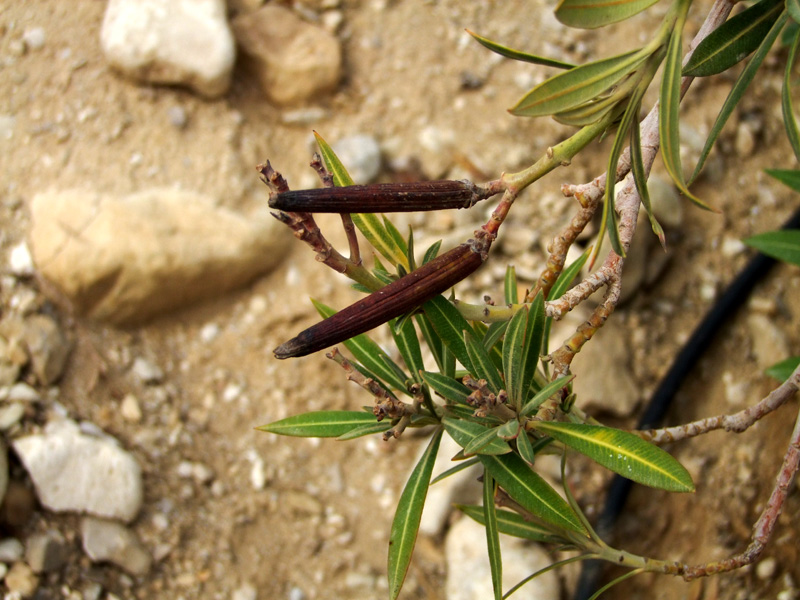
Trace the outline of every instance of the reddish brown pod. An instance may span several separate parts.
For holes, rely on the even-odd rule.
[[[471,240],[458,246],[317,324],[303,331],[294,338],[277,347],[273,352],[278,359],[304,356],[341,342],[379,326],[416,308],[435,296],[445,291],[474,272],[486,258],[487,244],[482,241]]]
[[[269,207],[287,212],[336,213],[409,212],[461,208],[469,208],[481,200],[487,198],[490,194],[469,181],[463,180],[439,180],[433,181],[390,183],[285,191],[271,194],[269,201]]]

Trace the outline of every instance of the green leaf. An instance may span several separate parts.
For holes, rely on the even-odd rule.
[[[794,35],[787,59],[782,87],[781,102],[784,124],[790,144],[797,159],[800,160],[800,131],[792,104],[791,89],[791,79],[796,58],[800,49],[800,28],[794,32]],[[792,15],[792,6],[794,6],[796,11],[800,14],[800,0],[787,0],[787,7]],[[796,14],[792,17],[797,19],[798,15]]]
[[[800,170],[765,169],[765,172],[769,175],[800,194]]]
[[[556,18],[562,23],[570,27],[581,28],[597,28],[625,20],[655,4],[659,0],[562,0],[555,11]]]
[[[517,449],[520,456],[527,462],[531,464],[535,463],[535,454],[529,438],[527,432],[523,429],[517,437]]]
[[[778,18],[750,60],[737,79],[722,106],[714,123],[711,128],[709,135],[703,148],[691,179],[694,180],[699,174],[714,144],[731,114],[740,101],[766,56],[774,43],[787,20],[787,15],[784,11]]]
[[[514,265],[508,265],[506,271],[504,281],[504,297],[506,304],[516,304],[519,302],[518,287],[518,283]]]
[[[509,441],[516,439],[520,432],[521,424],[517,419],[509,419],[508,421],[496,428],[496,435],[502,439]]]
[[[529,416],[535,412],[542,403],[568,384],[574,377],[574,375],[560,377],[544,386],[529,400],[525,404],[520,413],[521,416]]]
[[[386,229],[375,214],[352,214],[351,216],[354,224],[374,248],[387,259],[408,269],[409,267],[404,247],[401,247],[391,234]],[[327,142],[316,132],[314,132],[322,157],[328,170],[332,174],[334,182],[337,186],[344,186],[355,185],[346,169]]]
[[[398,329],[397,322],[390,322],[390,328],[396,345],[407,366],[411,372],[413,379],[418,383],[422,383],[422,379],[420,371],[424,369],[424,364],[420,345],[416,330],[413,321],[409,319],[405,319]]]
[[[796,0],[786,0],[786,7],[789,14],[795,23],[800,23],[800,1]]]
[[[762,253],[773,258],[799,266],[800,266],[800,229],[782,230],[767,232],[753,236],[744,240],[746,244],[757,249]]]
[[[378,433],[382,433],[388,430],[392,427],[392,424],[386,420],[380,422],[376,422],[355,428],[335,438],[339,441],[346,441]]]
[[[488,471],[484,469],[483,494],[483,505],[484,525],[486,533],[488,551],[494,596],[495,600],[502,600],[502,562],[497,518],[494,498],[496,489],[495,483]]]
[[[459,462],[456,466],[452,467],[441,473],[431,481],[431,485],[432,485],[463,470],[467,469],[480,462],[476,456]]]
[[[618,83],[637,68],[648,56],[640,50],[636,50],[616,56],[585,64],[550,78],[534,88],[519,101],[510,111],[514,115],[531,117],[549,115],[571,109],[598,96]]]
[[[498,427],[485,428],[481,434],[474,437],[463,449],[465,457],[480,454],[503,454],[511,450],[510,445],[508,448],[495,445],[495,440],[502,439],[497,435],[498,431]],[[499,452],[502,447],[503,452]]]
[[[361,411],[315,411],[301,414],[285,418],[275,422],[257,427],[258,430],[281,435],[299,437],[338,437],[362,426],[376,424],[375,415]]]
[[[683,466],[667,452],[631,433],[605,427],[572,423],[538,421],[532,424],[535,428],[594,460],[612,471],[641,484],[669,491],[682,492],[694,491],[694,485],[689,474]]]
[[[649,218],[651,228],[658,238],[663,248],[666,250],[666,244],[665,235],[662,227],[654,215],[651,204],[647,182],[647,175],[644,167],[641,143],[640,125],[638,120],[634,120],[631,127],[631,169],[636,187],[640,197],[643,206]]]
[[[697,47],[683,70],[683,75],[701,77],[722,73],[747,57],[757,48],[767,34],[783,8],[784,0],[761,0],[728,20],[708,35]]]
[[[484,348],[491,353],[491,352],[495,347],[500,339],[505,335],[508,327],[509,321],[498,321],[490,324],[484,336],[482,341]],[[501,363],[501,369],[502,367],[502,361]]]
[[[474,336],[475,332],[466,320],[450,302],[440,295],[426,302],[423,306],[424,311],[434,329],[448,349],[469,372],[474,373],[474,369],[464,341],[464,330]]]
[[[689,192],[682,169],[680,152],[679,115],[681,72],[682,48],[682,31],[686,13],[676,26],[671,35],[664,66],[660,92],[659,121],[659,132],[663,162],[669,174],[679,191],[703,208],[712,210],[708,205]]]
[[[563,124],[578,127],[586,126],[594,123],[605,117],[619,106],[624,101],[624,96],[617,93],[609,93],[592,99],[568,110],[557,112],[552,115],[554,119]]]
[[[482,444],[479,448],[481,455],[486,455],[505,454],[511,452],[511,447],[503,440],[496,436],[495,428],[486,427],[472,422],[445,416],[442,421],[447,432],[453,439],[458,444],[465,449],[465,454],[469,454],[466,450],[475,440],[485,436],[486,444]]]
[[[387,385],[408,395],[406,382],[409,377],[391,359],[380,347],[377,343],[370,339],[367,334],[360,334],[348,340],[343,343],[356,360],[378,380],[383,382]],[[337,311],[311,298],[312,303],[320,315],[324,318],[332,316]]]
[[[467,397],[471,394],[472,390],[456,380],[436,372],[422,372],[422,378],[434,391],[447,400],[461,404],[465,404]]]
[[[766,370],[767,375],[781,382],[786,381],[800,364],[800,356],[794,356],[777,363],[773,365]]]
[[[431,245],[426,251],[424,255],[422,263],[423,265],[432,260],[438,255],[440,249],[442,244],[442,240],[438,240]]]
[[[482,45],[492,51],[504,57],[525,62],[564,69],[570,69],[574,67],[572,64],[552,59],[545,58],[515,50],[509,48],[487,39],[469,30],[466,30],[472,37]]]
[[[496,512],[498,529],[500,533],[539,542],[556,542],[561,540],[556,539],[549,530],[534,523],[526,520],[518,514],[507,510],[498,510]],[[483,507],[472,505],[461,505],[457,504],[456,507],[465,514],[482,525],[485,523]]]
[[[494,363],[487,352],[482,343],[472,336],[467,332],[464,333],[464,339],[468,355],[473,366],[471,373],[479,379],[485,379],[490,389],[494,394],[498,394],[500,390],[504,388],[504,383]]]
[[[525,509],[538,518],[559,528],[580,533],[586,533],[582,524],[565,500],[536,473],[518,456],[513,453],[501,456],[480,456],[481,461],[497,482],[509,495]]]
[[[418,313],[415,317],[416,322],[419,327],[423,337],[435,360],[440,371],[444,373],[445,369],[444,356],[443,352],[444,346],[440,336],[436,333],[426,315]]]
[[[400,497],[390,532],[388,560],[388,577],[390,596],[392,600],[396,599],[400,593],[411,559],[433,468],[443,430],[439,429],[433,435],[429,444],[413,471]]]
[[[525,355],[525,336],[527,328],[529,311],[528,306],[524,306],[518,310],[509,322],[503,342],[503,369],[506,379],[507,389],[512,405],[518,408],[522,402],[522,392],[521,385],[523,365],[523,359]]]

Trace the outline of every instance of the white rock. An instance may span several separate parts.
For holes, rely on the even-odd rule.
[[[753,344],[753,351],[758,365],[761,370],[765,369],[789,357],[790,353],[786,333],[769,317],[763,314],[753,313],[748,316],[747,321]]]
[[[21,403],[13,402],[11,403],[0,407],[0,431],[6,431],[18,423],[24,415],[25,411],[25,406]]]
[[[37,589],[39,584],[39,579],[28,565],[22,562],[18,562],[13,564],[4,579],[4,581],[10,593],[6,598],[28,598],[33,596]]]
[[[77,424],[68,419],[49,422],[43,433],[19,438],[13,442],[13,447],[32,479],[40,502],[49,509],[58,512],[67,511],[84,512],[99,516],[120,519],[127,522],[135,518],[141,506],[143,496],[141,470],[133,456],[108,439],[91,437],[81,433]]]
[[[226,6],[224,0],[110,0],[106,8],[101,34],[102,49],[111,64],[125,74],[135,79],[158,84],[178,84],[187,86],[208,97],[216,97],[225,93],[230,85],[235,57],[235,44],[226,19]]]
[[[490,569],[487,548],[485,529],[471,519],[464,517],[451,528],[446,537],[445,548],[447,568],[446,589],[446,600],[483,600],[493,597]],[[503,590],[506,591],[530,574],[552,563],[549,556],[540,546],[533,544],[525,544],[521,539],[500,535],[500,542],[503,561]],[[518,600],[552,600],[560,597],[560,587],[557,574],[551,571],[541,575],[516,592],[514,598]]]
[[[32,257],[26,242],[21,242],[11,249],[9,256],[9,269],[11,273],[17,276],[30,276],[34,274],[35,269]]]
[[[148,572],[152,563],[152,556],[144,547],[133,532],[119,523],[102,519],[87,517],[81,521],[81,532],[84,551],[95,562],[110,562],[120,567],[130,574],[136,576],[141,576]]]
[[[452,511],[454,503],[470,504],[478,502],[481,495],[481,485],[477,480],[477,476],[480,472],[480,468],[476,465],[438,482],[429,488],[420,524],[420,531],[432,537],[440,534]],[[432,477],[432,479],[458,464],[451,460],[462,448],[449,436],[444,436],[440,444]]]
[[[286,8],[270,3],[259,10],[241,15],[233,21],[232,26],[238,42],[251,61],[264,92],[271,101],[280,104],[292,104],[305,101],[335,89],[342,75],[342,50],[338,39],[322,28],[307,23]]]
[[[12,563],[21,560],[24,550],[22,543],[17,538],[7,538],[0,541],[0,562],[5,563]]]
[[[258,596],[256,587],[248,583],[246,583],[234,590],[231,596],[231,600],[257,600]]]
[[[142,322],[162,312],[219,295],[245,284],[274,267],[287,252],[288,229],[273,218],[266,207],[246,216],[214,205],[210,198],[175,189],[154,189],[123,197],[114,197],[92,192],[73,190],[38,194],[32,201],[31,250],[40,272],[54,283],[73,303],[78,312],[93,318],[126,325]]]
[[[338,140],[334,145],[334,150],[347,169],[354,181],[359,184],[366,184],[372,182],[379,174],[381,167],[381,151],[378,143],[373,136],[366,135],[353,135]]]
[[[33,27],[24,31],[22,38],[25,43],[26,47],[32,50],[36,50],[40,49],[44,46],[46,39],[46,35],[42,27]]]
[[[141,382],[147,384],[155,384],[161,382],[164,377],[164,372],[157,364],[143,357],[137,357],[134,362],[131,368],[132,374]]]
[[[66,337],[58,323],[49,316],[42,314],[37,314],[29,317],[24,321],[23,332],[23,340],[27,348],[27,352],[30,358],[31,368],[39,383],[49,385],[55,382],[61,377],[72,348],[72,342]]]
[[[125,420],[134,423],[139,423],[142,419],[142,411],[138,400],[134,394],[126,394],[120,404],[120,414]]]
[[[572,370],[575,375],[573,389],[580,407],[588,410],[599,409],[621,417],[630,416],[641,399],[641,394],[631,374],[630,364],[632,359],[630,349],[626,341],[627,333],[622,325],[611,318],[573,359]]]
[[[13,402],[37,402],[41,397],[38,391],[28,384],[24,382],[18,382],[8,388],[4,388],[0,393],[0,398]]]

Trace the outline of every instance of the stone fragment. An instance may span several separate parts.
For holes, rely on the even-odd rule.
[[[176,84],[186,86],[207,97],[217,97],[225,94],[230,85],[235,57],[235,44],[226,20],[226,6],[224,0],[110,0],[106,8],[101,33],[102,48],[109,62],[124,74],[134,79],[155,84]]]
[[[122,400],[120,404],[120,413],[124,420],[134,423],[139,423],[142,419],[142,411],[138,399],[132,394],[127,394]]]
[[[31,568],[26,564],[22,562],[16,562],[11,567],[5,577],[4,581],[9,591],[13,594],[17,594],[17,598],[29,598],[33,596],[38,588],[39,582],[38,578]]]
[[[303,102],[335,89],[341,77],[342,69],[342,50],[338,39],[323,29],[303,21],[289,9],[270,3],[256,11],[241,15],[232,22],[233,31],[244,53],[248,55],[264,92],[271,101],[280,104],[293,104]]]
[[[789,357],[790,353],[786,333],[768,315],[753,313],[747,316],[747,323],[752,338],[753,350],[759,369],[763,370]]]
[[[35,402],[40,399],[40,395],[38,391],[28,384],[24,382],[18,382],[7,388],[0,389],[0,399],[12,402]]]
[[[63,535],[58,530],[52,530],[30,536],[26,541],[25,558],[27,563],[35,573],[53,572],[61,568],[67,560],[69,548]]]
[[[381,152],[379,144],[374,137],[362,134],[345,137],[339,140],[334,144],[333,148],[339,158],[346,167],[354,181],[359,184],[368,184],[376,179],[381,169]]]
[[[6,405],[0,406],[0,431],[5,431],[16,425],[21,420],[25,413],[25,407],[22,403],[14,402]]]
[[[447,522],[448,518],[452,511],[454,503],[473,504],[477,502],[481,494],[481,485],[477,480],[480,470],[477,465],[438,482],[429,489],[420,523],[420,531],[425,534],[434,537],[439,535]],[[450,460],[462,449],[450,436],[444,436],[440,444],[432,477],[436,477],[448,469],[457,465]]]
[[[19,277],[25,277],[33,275],[35,271],[33,261],[27,243],[23,241],[13,247],[9,254],[8,267],[11,273]]]
[[[34,259],[41,273],[55,284],[73,303],[77,311],[89,317],[121,325],[140,323],[162,312],[216,296],[247,283],[271,269],[285,255],[288,230],[274,219],[266,207],[246,216],[214,205],[212,199],[190,192],[173,189],[153,189],[122,197],[77,190],[37,194],[32,203],[31,245]]]
[[[90,517],[85,517],[81,522],[81,532],[83,549],[93,562],[109,562],[118,566],[133,576],[143,576],[151,569],[152,557],[133,532],[118,522]]]
[[[47,315],[38,314],[31,316],[25,320],[23,338],[30,358],[31,368],[39,383],[49,385],[55,382],[61,377],[68,357],[72,348],[72,344],[55,321]]]
[[[12,563],[21,560],[24,552],[24,548],[21,542],[15,538],[7,538],[0,541],[0,562],[5,563]]]
[[[99,516],[120,519],[127,522],[133,520],[141,507],[143,496],[141,470],[134,457],[107,438],[96,438],[81,433],[77,424],[69,419],[49,422],[42,433],[19,438],[13,442],[13,447],[32,479],[40,501],[45,507],[56,512],[67,511],[84,512]]]
[[[607,412],[615,416],[624,417],[631,415],[641,399],[641,394],[633,378],[631,368],[631,351],[626,341],[628,335],[623,325],[611,318],[573,359],[572,370],[576,375],[573,386],[580,407],[590,411],[599,410]]]
[[[164,380],[164,372],[157,364],[143,357],[137,357],[134,361],[131,370],[133,375],[143,384],[157,384]]]
[[[233,592],[231,596],[231,600],[257,600],[258,596],[256,587],[249,583],[245,583],[235,590]]]
[[[447,600],[483,600],[493,597],[491,575],[487,551],[486,532],[482,526],[471,519],[463,517],[448,532],[445,542],[445,550],[447,567],[446,596]],[[520,539],[507,536],[500,536],[500,543],[503,562],[503,589],[507,590],[524,578],[548,565],[552,562],[549,556],[540,546],[533,544],[526,544]],[[541,575],[517,591],[514,597],[520,600],[550,600],[562,597],[557,574],[551,571]]]

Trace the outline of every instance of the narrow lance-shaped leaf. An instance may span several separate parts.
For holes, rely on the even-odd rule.
[[[766,169],[765,172],[772,177],[790,188],[796,192],[800,193],[800,170],[794,169],[795,170],[779,169]]]
[[[520,413],[521,416],[529,416],[533,414],[540,405],[558,391],[567,385],[574,378],[574,374],[568,376],[564,376],[550,382],[546,385],[529,400],[524,405]]]
[[[518,285],[515,268],[513,265],[508,265],[505,275],[504,282],[504,296],[506,304],[515,304],[519,302]]]
[[[648,216],[652,230],[659,239],[662,247],[666,250],[666,241],[664,232],[662,227],[656,218],[652,209],[647,182],[647,176],[644,165],[642,152],[640,128],[638,120],[634,120],[631,127],[631,169],[636,187],[640,197],[643,206]]]
[[[508,324],[503,343],[503,369],[506,379],[507,389],[512,405],[518,408],[521,406],[521,385],[523,362],[525,351],[525,335],[527,327],[529,310],[527,305],[517,311]]]
[[[358,438],[387,431],[392,427],[392,423],[385,421],[377,422],[352,429],[336,438],[339,441],[347,441]]]
[[[714,123],[711,128],[705,144],[701,152],[691,180],[696,179],[700,172],[712,148],[728,119],[740,101],[766,56],[778,37],[788,18],[787,13],[783,12],[776,21],[737,79],[722,106]]]
[[[562,23],[570,27],[581,28],[598,28],[627,19],[655,4],[659,0],[562,0],[555,11],[556,18]]]
[[[755,50],[767,34],[783,8],[784,0],[761,0],[728,20],[702,40],[683,69],[683,75],[702,77],[721,73],[743,60]]]
[[[460,382],[439,373],[433,372],[422,372],[422,378],[434,391],[447,400],[461,404],[466,404],[466,398],[471,394],[471,390]]]
[[[510,445],[500,446],[495,444],[495,440],[500,439],[497,434],[499,432],[497,427],[485,428],[481,434],[474,437],[464,448],[464,456],[470,456],[480,454],[504,454],[511,450]],[[500,449],[504,450],[501,453]]]
[[[488,471],[484,470],[483,495],[484,526],[486,532],[487,544],[493,591],[495,600],[502,600],[502,562],[497,518],[494,497],[496,489],[495,483]]]
[[[392,600],[396,599],[400,593],[411,559],[418,531],[425,500],[442,433],[440,428],[432,437],[428,446],[413,471],[401,495],[390,531],[388,561],[388,577],[390,596]]]
[[[526,520],[521,516],[516,513],[506,510],[496,510],[498,529],[500,533],[534,541],[543,542],[560,542],[564,540],[556,539],[551,532],[545,528],[532,522]],[[468,516],[483,525],[485,521],[483,507],[471,505],[456,505],[456,507]]]
[[[525,62],[564,69],[570,69],[575,66],[570,63],[541,57],[509,48],[500,44],[487,39],[469,30],[466,30],[468,34],[485,47],[494,52],[504,57]]]
[[[423,309],[434,329],[449,350],[468,371],[474,372],[464,341],[464,330],[474,336],[474,330],[453,305],[442,296],[437,296],[425,303]]]
[[[367,425],[373,425],[377,422],[373,414],[361,411],[315,411],[288,417],[256,428],[258,430],[287,436],[302,437],[338,437],[354,429]]]
[[[495,365],[482,343],[467,332],[464,332],[464,339],[468,355],[472,364],[472,373],[479,379],[484,379],[487,381],[489,388],[494,394],[498,394],[500,390],[504,388],[504,383]]]
[[[800,50],[800,27],[795,32],[787,60],[782,87],[781,102],[784,125],[791,146],[797,160],[800,160],[800,132],[793,106],[791,91],[792,85],[791,80],[795,61]],[[787,0],[787,8],[793,3],[797,7],[796,9],[800,14],[800,0]],[[792,15],[792,8],[788,9]],[[793,16],[796,20],[799,16]]]
[[[436,476],[431,482],[432,485],[471,467],[479,463],[480,461],[476,456],[459,462],[456,466],[450,468]]]
[[[517,502],[534,516],[563,530],[585,533],[584,527],[567,502],[520,458],[515,453],[499,456],[480,456],[482,462],[500,486]]]
[[[413,379],[418,383],[422,383],[422,378],[419,372],[424,369],[424,364],[419,339],[413,321],[407,318],[398,328],[394,323],[390,328],[396,345],[407,366],[411,372]]]
[[[409,269],[405,253],[405,249],[399,246],[385,228],[376,215],[369,213],[354,213],[351,218],[356,226],[375,249],[394,264],[400,264]],[[337,186],[352,186],[354,182],[343,165],[327,142],[316,132],[314,134],[327,169],[331,172],[334,182]]]
[[[445,373],[444,355],[443,353],[444,345],[440,337],[434,330],[427,316],[423,314],[416,314],[415,320],[420,329],[424,340],[432,354],[440,372]]]
[[[445,417],[442,421],[448,434],[452,437],[455,442],[465,449],[477,439],[485,436],[485,445],[481,439],[480,449],[481,455],[486,455],[505,454],[511,452],[511,447],[503,440],[496,436],[495,432],[495,428],[490,428],[462,419],[458,419],[449,417]]]
[[[766,369],[765,373],[769,376],[781,382],[786,381],[792,374],[797,367],[800,366],[800,356],[794,356],[777,363]]]
[[[539,421],[534,424],[535,428],[594,460],[612,471],[641,484],[670,491],[683,492],[694,491],[694,485],[689,474],[681,464],[665,451],[631,433],[610,428],[583,424]]]
[[[767,232],[753,236],[744,240],[745,243],[757,249],[762,253],[766,255],[795,265],[800,267],[800,230],[796,229],[792,230],[782,230]]]
[[[703,208],[711,210],[709,206],[691,193],[688,189],[682,169],[680,151],[679,114],[681,74],[682,40],[682,33],[685,16],[684,9],[671,35],[664,65],[660,93],[659,116],[659,134],[661,142],[662,157],[667,171],[678,189],[694,202]],[[688,8],[687,2],[683,2],[683,6]]]
[[[522,459],[531,464],[535,463],[535,453],[527,433],[523,428],[517,437],[517,451]]]
[[[586,64],[557,75],[547,80],[534,88],[519,101],[510,111],[514,115],[531,117],[548,115],[570,109],[594,98],[618,83],[637,68],[648,55],[638,50]]]

